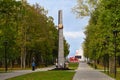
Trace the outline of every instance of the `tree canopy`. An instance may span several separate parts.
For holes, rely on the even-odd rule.
[[[116,50],[117,64],[118,62],[120,66],[120,59],[119,61],[120,53],[120,43],[119,45],[120,40],[120,36],[118,36],[120,33],[120,13],[120,8],[119,10],[120,4],[120,0],[78,0],[77,8],[75,5],[74,11],[75,9],[75,13],[77,13],[78,17],[85,16],[90,16],[89,24],[86,27],[84,32],[86,36],[85,40],[83,44],[84,54],[84,56],[92,60],[96,60],[99,61],[100,59],[101,63],[106,54],[107,55],[110,57],[110,61],[112,62],[113,65],[115,59],[115,48],[116,46]],[[113,34],[115,33],[116,30],[117,35]],[[116,44],[115,46],[115,42],[116,40]],[[109,61],[109,58],[105,58],[108,59]],[[113,63],[112,61],[114,61]]]
[[[16,63],[19,67],[21,62],[21,68],[26,67],[26,65],[29,66],[31,65],[32,60],[35,60],[37,66],[44,64],[47,66],[49,64],[53,64],[58,54],[58,31],[53,21],[54,20],[50,15],[48,18],[47,13],[48,11],[46,10],[38,4],[36,4],[32,6],[28,4],[29,3],[23,1],[9,0],[0,0],[0,64],[4,65],[4,50],[5,46],[7,46],[7,58],[8,64],[11,64],[12,66]],[[64,45],[65,47],[65,55],[66,57],[69,53],[69,46],[66,40]],[[6,45],[2,44],[6,41],[7,41],[8,44]]]

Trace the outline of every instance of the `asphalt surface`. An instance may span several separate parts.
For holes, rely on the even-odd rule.
[[[73,78],[73,80],[116,80],[112,78],[103,73],[98,70],[96,70],[90,67],[85,63],[80,63],[78,69],[77,69],[75,74]],[[47,71],[55,68],[55,66],[50,67],[37,69],[35,71],[29,70],[18,70],[10,72],[4,73],[0,73],[0,80],[6,80],[6,79],[18,76],[30,73],[34,72],[43,71]]]
[[[42,71],[46,71],[51,70],[55,68],[55,66],[50,66],[52,67],[49,67],[37,69],[35,71],[29,70],[18,70],[10,72],[4,73],[0,73],[0,80],[6,80],[6,79],[18,76],[30,73],[35,72]]]
[[[77,69],[75,74],[73,78],[73,80],[116,80],[112,78],[103,73],[98,70],[96,70],[90,67],[85,63],[82,63],[82,61],[79,65],[78,69]]]

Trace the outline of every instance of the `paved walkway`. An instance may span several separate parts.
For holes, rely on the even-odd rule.
[[[18,70],[10,72],[4,73],[0,73],[0,80],[5,80],[9,78],[11,78],[17,76],[23,75],[29,73],[41,71],[47,71],[55,68],[55,66],[51,66],[53,67],[49,67],[37,69],[35,71],[29,70]]]
[[[99,70],[95,70],[87,65],[86,63],[82,63],[82,61],[79,65],[78,69],[75,71],[77,71],[73,78],[73,80],[116,80],[108,76],[103,73],[98,71]]]

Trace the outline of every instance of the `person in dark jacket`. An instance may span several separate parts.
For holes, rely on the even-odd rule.
[[[35,69],[35,62],[33,60],[32,65],[32,71],[36,70]]]

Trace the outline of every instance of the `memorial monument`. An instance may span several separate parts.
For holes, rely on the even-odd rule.
[[[64,68],[64,42],[63,33],[63,29],[62,16],[62,10],[59,10],[58,13],[58,23],[59,37],[59,42],[58,46],[59,44],[58,49],[58,68]]]

